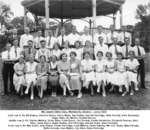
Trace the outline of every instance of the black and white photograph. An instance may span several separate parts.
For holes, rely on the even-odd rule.
[[[0,0],[0,110],[150,110],[150,0]]]

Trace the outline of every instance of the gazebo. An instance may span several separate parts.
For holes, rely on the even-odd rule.
[[[46,18],[46,27],[48,30],[49,26],[49,18],[60,18],[62,23],[63,23],[63,19],[78,19],[88,17],[92,17],[94,23],[96,16],[106,16],[110,14],[112,14],[114,15],[110,18],[113,18],[113,23],[115,26],[115,15],[117,11],[120,11],[120,26],[122,26],[122,4],[126,1],[124,0],[25,0],[21,3],[24,7],[24,9],[29,11],[32,13],[37,15],[38,16],[45,16]]]

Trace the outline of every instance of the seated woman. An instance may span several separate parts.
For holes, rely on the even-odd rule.
[[[46,63],[46,57],[43,55],[41,55],[39,59],[40,61],[41,62],[37,64],[36,69],[37,76],[37,80],[38,94],[40,98],[43,98],[43,90],[44,92],[47,88],[48,74],[48,63]]]
[[[129,87],[131,87],[130,95],[132,95],[130,96],[134,95],[134,88],[136,92],[137,91],[139,90],[138,85],[137,75],[137,71],[139,66],[139,63],[137,59],[135,59],[135,52],[133,51],[129,51],[129,58],[126,62],[127,74],[127,78]]]
[[[70,54],[70,62],[69,60],[70,66],[70,84],[71,90],[78,90],[78,94],[77,98],[81,98],[82,97],[81,88],[81,64],[79,60],[77,59],[76,58],[77,55],[76,52],[72,51]]]
[[[29,62],[26,62],[25,67],[25,78],[27,86],[25,92],[25,94],[28,94],[30,88],[31,91],[30,98],[32,101],[34,98],[34,88],[36,84],[37,75],[36,72],[36,68],[37,64],[34,60],[34,56],[31,54],[29,57]]]
[[[14,65],[14,70],[13,83],[15,87],[16,92],[21,94],[20,95],[21,97],[23,94],[23,86],[25,86],[25,74],[24,76],[25,68],[24,57],[22,54],[19,59],[19,62]]]
[[[90,54],[89,52],[85,52],[84,54],[84,58],[81,62],[81,69],[82,73],[83,87],[87,88],[90,87],[91,91],[91,95],[95,95],[94,94],[93,84],[95,80],[94,67],[94,62],[92,59],[91,61]]]
[[[103,57],[103,52],[102,51],[98,51],[97,54],[97,60],[95,61],[95,65],[96,77],[96,81],[98,88],[97,89],[97,93],[100,93],[101,89],[102,86],[102,94],[105,98],[106,94],[105,86],[106,84],[106,80],[105,65],[105,61]]]
[[[49,65],[49,85],[51,86],[52,90],[52,96],[56,97],[57,89],[57,88],[59,84],[59,76],[57,68],[58,61],[57,63],[57,57],[54,55],[52,56],[51,56],[50,60],[51,58]]]
[[[112,53],[111,52],[107,52],[106,54],[106,58],[107,58],[105,62],[106,68],[106,82],[107,86],[109,84],[111,84],[111,88],[110,91],[111,93],[114,89],[114,82],[116,81],[115,74],[116,66],[115,65],[115,61],[112,57]]]
[[[123,60],[123,54],[120,52],[117,53],[116,68],[115,77],[116,81],[112,84],[119,86],[119,92],[121,92],[122,94],[123,90],[123,86],[124,86],[126,90],[125,91],[122,95],[123,96],[127,95],[126,94],[129,90],[127,82],[127,76],[125,62],[127,61]]]
[[[60,55],[60,60],[58,64],[58,71],[60,75],[59,80],[60,85],[63,89],[63,96],[66,96],[66,90],[68,89],[71,96],[74,94],[71,92],[71,90],[69,82],[69,75],[70,71],[69,73],[70,69],[70,66],[67,58],[67,54],[65,53],[64,53]]]
[[[92,47],[92,43],[91,42],[87,40],[85,43],[85,45],[83,49],[83,53],[88,52],[89,52],[91,60],[92,59],[94,59],[94,48]]]

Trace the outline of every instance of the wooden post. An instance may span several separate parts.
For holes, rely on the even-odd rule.
[[[120,29],[123,25],[123,7],[121,5],[120,12]]]
[[[46,30],[50,29],[49,28],[49,0],[45,0],[45,11],[46,23]]]
[[[96,0],[92,0],[92,7],[93,19],[93,23],[92,36],[92,42],[94,42],[94,36],[95,30],[94,30],[96,26],[96,14],[97,16],[96,11],[97,11],[96,8]]]
[[[115,30],[116,28],[116,14],[113,14],[113,24]]]
[[[27,26],[27,10],[24,6],[24,30]]]

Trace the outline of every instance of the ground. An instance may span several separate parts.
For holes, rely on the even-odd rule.
[[[78,99],[75,97],[63,97],[60,95],[57,97],[51,97],[50,95],[46,95],[42,100],[36,97],[35,100],[31,101],[30,102],[29,97],[20,98],[20,97],[16,95],[2,96],[4,95],[0,94],[0,109],[3,110],[64,110],[68,109],[75,110],[150,110],[150,90],[149,85],[150,87],[150,81],[147,80],[146,83],[146,87],[147,85],[148,89],[142,89],[133,96],[130,96],[128,95],[124,97],[120,97],[122,96],[118,94],[108,94],[107,98],[106,96],[105,98],[99,95],[96,95],[92,97],[90,95],[86,94],[83,95],[83,98],[79,99]],[[2,93],[3,86],[2,83],[2,78],[0,75],[0,92]],[[150,74],[148,74],[147,77],[148,80],[150,75]],[[1,63],[0,61],[0,65],[1,67]]]

